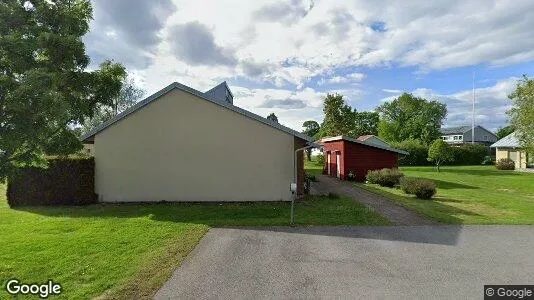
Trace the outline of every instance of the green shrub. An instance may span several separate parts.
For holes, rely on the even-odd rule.
[[[482,164],[485,165],[495,165],[496,163],[494,159],[490,156],[486,156],[483,161]]]
[[[369,170],[366,176],[366,180],[371,183],[386,187],[393,187],[398,184],[400,179],[405,175],[397,170],[399,169],[389,169],[385,168],[380,170]]]
[[[417,198],[422,199],[428,200],[432,198],[436,193],[437,192],[436,188],[435,183],[429,180],[421,180],[416,183],[416,184],[414,188],[414,193]]]
[[[356,176],[353,172],[349,170],[349,172],[347,176],[347,180],[350,181],[356,181]]]
[[[323,165],[324,165],[325,162],[325,158],[323,154],[318,154],[316,157],[317,163]]]
[[[497,169],[502,170],[515,170],[515,163],[512,159],[508,158],[503,158],[498,161],[495,166],[496,166]]]
[[[424,145],[418,140],[411,139],[398,143],[393,143],[390,145],[394,148],[402,150],[409,152],[409,155],[399,155],[399,165],[412,166],[417,166],[430,165],[431,163],[427,160],[428,154],[428,146]]]
[[[419,178],[409,177],[401,178],[400,183],[401,189],[407,194],[411,194],[415,195],[418,199],[430,199],[437,193],[436,187],[434,182],[430,180]]]
[[[306,173],[306,179],[310,181],[311,182],[317,182],[317,179],[315,175],[314,174],[310,174]]]
[[[453,156],[453,160],[446,164],[453,165],[481,165],[484,161],[489,152],[489,147],[484,145],[478,144],[466,144],[456,147],[452,147]]]
[[[400,179],[400,186],[403,191],[407,194],[414,194],[415,190],[414,191],[414,187],[418,179],[419,178],[409,177],[404,177]]]

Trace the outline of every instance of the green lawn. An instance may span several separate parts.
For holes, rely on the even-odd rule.
[[[307,159],[305,159],[304,167],[307,173],[317,175],[322,173],[323,165],[324,164],[319,164],[317,161],[316,156],[312,156],[312,161],[307,161]]]
[[[401,171],[407,176],[428,178],[437,183],[438,191],[435,200],[430,201],[417,199],[413,196],[404,194],[401,190],[381,187],[376,185],[362,184],[357,185],[389,197],[394,202],[444,223],[459,224],[534,224],[534,173],[525,173],[513,171],[501,171],[492,166],[447,166],[441,168],[441,172],[437,173],[433,167],[402,167]]]
[[[60,298],[83,299],[99,296],[103,298],[150,298],[208,230],[211,226],[259,226],[288,225],[290,216],[290,203],[194,204],[101,204],[82,207],[30,207],[9,209],[5,197],[5,186],[0,185],[0,275],[2,285],[0,299],[9,298],[4,288],[7,279],[17,278],[26,283],[42,282],[51,279],[62,284],[64,291]],[[296,223],[300,225],[376,225],[389,224],[386,220],[365,207],[345,198],[312,197],[296,205]]]

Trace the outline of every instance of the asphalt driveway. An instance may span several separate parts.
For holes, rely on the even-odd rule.
[[[298,228],[232,229],[212,229],[156,295],[156,299],[208,299],[351,298],[402,298],[483,299],[483,284],[534,284],[534,226],[395,226],[391,227],[320,227]]]

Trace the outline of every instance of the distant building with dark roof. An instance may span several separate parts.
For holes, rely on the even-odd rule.
[[[458,126],[456,127],[451,127],[441,128],[441,138],[448,144],[459,145],[472,142],[472,126]],[[481,126],[475,126],[474,143],[483,144],[488,146],[492,144],[498,140],[498,137],[492,132],[486,129]]]

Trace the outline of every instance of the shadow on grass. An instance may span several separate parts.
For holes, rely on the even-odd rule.
[[[461,174],[479,176],[517,176],[521,174],[513,170],[498,170],[494,167],[490,167],[479,169],[474,168],[466,169],[459,167],[448,166],[444,166],[440,168],[440,172],[438,173],[435,168],[423,167],[410,167],[409,170],[412,171],[429,173],[433,173],[437,174],[442,173]]]
[[[435,179],[429,179],[435,182],[438,188],[443,189],[479,189],[479,187],[458,183],[447,181]]]

